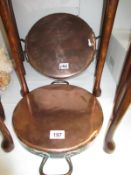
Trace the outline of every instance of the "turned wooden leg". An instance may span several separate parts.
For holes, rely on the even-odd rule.
[[[95,81],[94,85],[93,94],[96,96],[100,96],[101,92],[100,85],[101,78],[104,65],[107,53],[107,51],[111,34],[116,12],[119,0],[106,0],[105,15],[104,13],[102,28],[101,35],[101,39],[98,53],[97,58],[97,62],[95,76]]]
[[[4,151],[9,152],[10,151],[14,148],[14,144],[11,136],[7,128],[4,123],[5,116],[2,104],[0,101],[0,131],[3,137],[3,142],[2,140],[1,147],[2,147]]]
[[[130,70],[131,68],[130,69],[131,65],[131,43],[129,46],[128,52],[127,52],[125,61],[123,67],[121,74],[121,75],[118,86],[117,87],[115,98],[115,102],[116,100],[116,99],[120,92],[122,87],[125,83],[127,79],[127,78],[129,75]]]
[[[115,144],[113,140],[113,136],[116,129],[121,120],[124,116],[124,114],[129,106],[129,105],[131,101],[131,78],[130,76],[130,81],[127,88],[125,94],[124,92],[123,98],[122,98],[120,103],[119,106],[114,106],[114,107],[111,119],[109,125],[105,139],[104,148],[104,149],[107,153],[111,153],[115,148]]]
[[[5,116],[2,104],[1,103],[0,101],[0,120],[4,121],[5,120]]]
[[[3,24],[5,25],[5,23],[9,23],[7,24],[6,25],[10,25],[9,21],[6,21],[10,19],[8,18],[11,18],[13,26],[14,26],[14,31],[16,36],[15,37],[17,38],[15,38],[17,42],[17,46],[19,54],[20,54],[20,58],[19,63],[21,66],[21,68],[24,75],[25,73],[25,69],[24,69],[22,61],[24,60],[24,55],[20,40],[18,31],[15,18],[12,5],[11,0],[3,0],[6,2],[2,3],[4,2],[0,2],[0,7],[1,5],[0,10],[0,14],[2,18]],[[6,27],[5,30],[7,30]]]
[[[27,94],[29,91],[24,77],[25,73],[22,61],[22,49],[20,49],[20,43],[18,33],[16,26],[15,20],[12,8],[11,1],[12,0],[0,0],[0,12],[1,18],[3,22],[9,42],[12,54],[12,58],[13,58],[15,62],[16,72],[18,76],[21,85],[21,89],[22,95],[23,95]]]
[[[105,139],[104,148],[105,151],[109,153],[113,151],[115,149],[115,145],[113,141],[113,136],[115,131],[117,127],[124,115],[131,101],[131,43],[130,45],[126,55],[125,62],[123,66],[122,72],[120,78],[117,88],[115,97],[113,110],[111,119],[109,123],[109,125]]]
[[[15,17],[12,4],[11,0],[7,0],[8,4],[8,8],[9,8],[12,19],[14,26],[17,39],[19,50],[21,56],[21,60],[19,61],[23,61],[25,60],[24,55],[24,53],[22,47],[21,42],[18,31]],[[22,62],[21,62],[21,66],[24,74],[25,74],[25,70],[23,66]]]
[[[14,148],[14,144],[11,136],[7,128],[2,120],[0,118],[0,130],[2,134],[3,138],[3,140],[1,144],[1,146],[5,152],[9,152]]]

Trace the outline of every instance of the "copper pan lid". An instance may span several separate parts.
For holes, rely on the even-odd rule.
[[[52,154],[56,153],[59,154],[68,152],[76,150],[84,147],[94,139],[99,132],[102,125],[103,119],[103,115],[102,110],[99,103],[95,97],[87,91],[83,89],[76,86],[61,84],[50,85],[46,86],[36,89],[25,96],[18,104],[13,114],[13,125],[16,133],[21,142],[29,148],[42,152],[46,152]],[[60,132],[61,134],[59,138]]]
[[[55,14],[52,14],[41,19],[33,25],[26,38],[26,50],[28,58],[30,63],[36,70],[45,75],[50,77],[57,78],[64,78],[72,76],[81,72],[86,69],[93,59],[94,54],[95,50],[95,36],[92,30],[88,24],[83,20],[77,16],[69,14],[63,13],[59,13]]]

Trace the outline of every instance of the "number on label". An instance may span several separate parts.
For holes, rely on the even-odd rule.
[[[53,139],[65,139],[65,131],[63,130],[50,130],[50,137],[48,138]]]

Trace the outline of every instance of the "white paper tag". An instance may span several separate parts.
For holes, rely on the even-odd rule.
[[[59,63],[59,69],[61,70],[65,70],[69,69],[69,63]]]
[[[50,130],[50,133],[49,138],[52,139],[65,139],[65,131],[63,130]]]

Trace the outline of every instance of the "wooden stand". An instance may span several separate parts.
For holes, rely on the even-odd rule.
[[[18,31],[16,26],[15,19],[13,12],[12,6],[11,4],[11,0],[0,0],[0,14],[6,31],[11,49],[13,58],[16,65],[16,72],[20,81],[21,87],[21,92],[23,96],[27,94],[29,92],[28,89],[25,79],[25,73],[23,65],[23,56],[19,38]],[[108,45],[112,30],[114,20],[117,7],[118,3],[119,0],[106,0],[105,3],[105,10],[102,27],[100,47],[98,53],[98,57],[95,76],[95,81],[94,86],[93,93],[95,96],[99,96],[101,92],[100,87],[100,83],[103,69],[106,57]],[[6,136],[6,131],[3,123],[2,121],[0,127],[4,136]]]
[[[104,150],[108,153],[112,152],[115,148],[115,144],[113,140],[113,136],[116,129],[121,120],[124,116],[124,114],[129,106],[129,105],[131,102],[131,43],[127,53],[125,63],[123,67],[123,68],[120,79],[116,92],[116,96],[115,97],[113,110],[109,124],[109,125],[105,139],[104,148]]]

